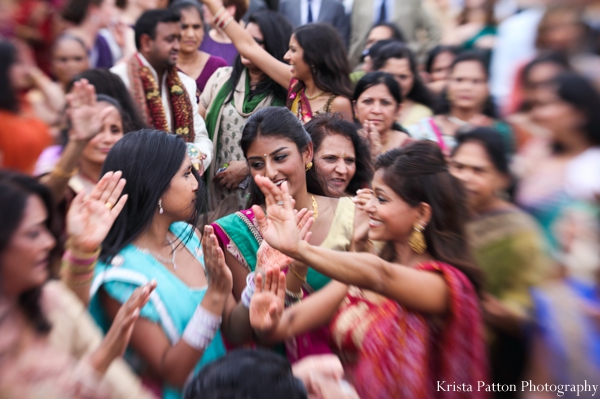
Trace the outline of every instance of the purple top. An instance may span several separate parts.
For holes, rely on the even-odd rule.
[[[200,74],[196,80],[198,90],[201,94],[204,91],[207,81],[218,68],[229,66],[226,60],[220,57],[211,55]]]
[[[233,43],[219,43],[215,41],[207,34],[204,38],[199,50],[221,58],[225,60],[230,67],[237,56],[238,52]]]
[[[93,48],[90,55],[90,60],[92,68],[104,68],[108,69],[114,66],[113,56],[108,43],[106,39],[100,34],[98,34]]]

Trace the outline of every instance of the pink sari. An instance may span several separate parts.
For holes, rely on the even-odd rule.
[[[439,273],[444,277],[450,292],[450,311],[441,330],[437,331],[425,315],[409,311],[390,299],[376,305],[367,301],[355,287],[351,289],[345,302],[330,324],[333,346],[338,348],[348,376],[362,399],[413,398],[429,399],[434,398],[453,399],[457,398],[474,399],[489,397],[485,390],[478,391],[478,381],[488,382],[488,366],[482,318],[477,295],[472,285],[465,275],[447,264],[434,262],[419,266],[419,269]],[[465,384],[470,386],[473,391],[438,390],[438,381],[445,389],[448,384],[460,385]]]

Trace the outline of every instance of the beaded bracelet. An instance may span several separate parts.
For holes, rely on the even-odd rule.
[[[250,307],[250,303],[255,290],[255,282],[254,275],[255,277],[255,272],[250,272],[252,273],[249,273],[246,279],[246,286],[242,293],[241,298],[242,305],[248,308]]]
[[[192,317],[188,323],[183,333],[182,338],[189,346],[199,351],[206,349],[212,341],[220,326],[222,321],[222,317],[213,314],[200,305],[198,305]]]
[[[222,6],[217,12],[214,16],[213,19],[213,25],[215,25],[216,27],[219,18],[226,10],[224,6]]]
[[[223,30],[225,30],[227,27],[234,19],[231,15],[223,24],[224,25],[220,28]]]
[[[215,26],[219,28],[221,28],[221,26],[226,19],[230,16],[230,13],[226,11],[215,21]]]

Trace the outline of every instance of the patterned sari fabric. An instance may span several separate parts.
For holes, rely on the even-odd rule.
[[[217,220],[212,226],[222,248],[228,252],[250,271],[255,271],[260,263],[270,264],[274,262],[287,267],[292,260],[265,244],[259,231],[254,214],[250,208]],[[321,243],[321,247],[341,251],[349,251],[352,239],[354,224],[355,204],[348,198],[340,198],[335,213],[329,232],[325,240]],[[286,353],[289,361],[293,363],[307,356],[331,353],[328,328],[323,327],[306,333],[301,334],[286,342]],[[312,269],[308,269],[307,280],[302,287],[304,298],[322,288],[330,282],[329,278]],[[284,273],[290,269],[285,268]]]
[[[325,104],[318,110],[314,112],[312,110],[308,99],[305,93],[304,85],[300,86],[297,79],[292,79],[288,92],[288,105],[291,112],[304,124],[309,122],[315,115],[327,113],[331,113],[331,105],[336,96],[337,95],[331,95]]]
[[[482,317],[476,292],[466,276],[451,266],[442,263],[432,262],[418,267],[418,269],[439,273],[445,278],[450,294],[450,310],[440,332],[425,315],[409,311],[388,298],[381,304],[368,302],[357,288],[352,287],[344,303],[330,324],[333,344],[338,348],[348,376],[362,399],[407,398],[470,398],[485,398],[489,395],[484,391],[478,392],[478,381],[488,381],[488,368]],[[470,384],[473,392],[462,392],[450,390],[438,391],[438,382],[444,384]]]

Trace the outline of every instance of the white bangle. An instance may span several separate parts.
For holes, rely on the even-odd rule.
[[[255,279],[254,281],[255,272],[250,272],[252,273],[249,273],[246,279],[247,284],[241,295],[241,301],[243,305],[247,308],[251,307],[250,306],[250,303],[255,290]]]
[[[199,304],[192,317],[188,323],[183,333],[182,338],[188,345],[199,351],[206,349],[212,341],[220,326],[222,321],[222,317],[213,314],[205,309]]]

